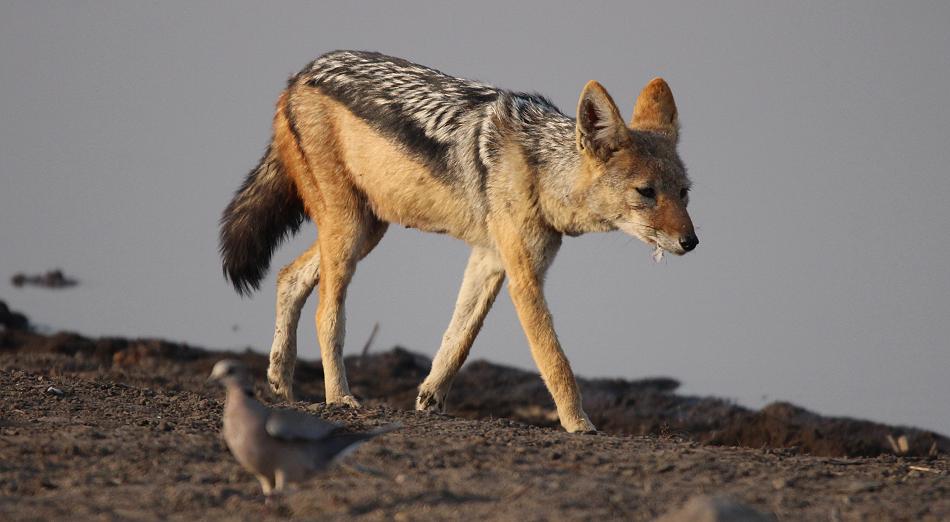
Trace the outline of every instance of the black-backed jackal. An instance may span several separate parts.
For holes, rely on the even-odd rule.
[[[279,243],[308,217],[317,224],[318,238],[309,249],[280,272],[277,285],[276,325],[267,378],[276,393],[291,400],[296,350],[296,330],[302,305],[320,280],[316,323],[324,370],[327,403],[359,404],[349,391],[341,354],[344,335],[344,299],[357,263],[377,245],[391,222],[460,238],[472,247],[453,316],[417,398],[417,409],[442,411],[452,382],[461,366],[506,275],[510,293],[538,368],[555,402],[562,426],[572,432],[594,430],[584,410],[575,377],[557,339],[542,289],[545,273],[560,246],[562,236],[620,229],[664,251],[683,255],[699,244],[686,208],[690,183],[677,152],[677,111],[668,84],[656,78],[641,91],[628,126],[603,86],[591,80],[582,90],[575,119],[567,117],[543,96],[509,91],[455,77],[404,60],[370,52],[338,51],[321,56],[292,78],[277,101],[272,142],[224,212],[221,222],[220,245],[225,273],[241,294],[257,288]]]

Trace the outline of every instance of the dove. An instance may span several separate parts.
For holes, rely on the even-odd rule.
[[[355,433],[340,431],[342,426],[299,411],[271,409],[254,399],[251,377],[245,365],[238,360],[226,359],[216,363],[208,380],[224,385],[226,392],[222,435],[229,449],[239,463],[259,480],[264,495],[269,501],[272,496],[281,493],[287,484],[302,481],[325,469],[335,461],[354,449],[361,443],[397,427],[389,426],[371,432]]]

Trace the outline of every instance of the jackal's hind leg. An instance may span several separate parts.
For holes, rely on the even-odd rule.
[[[475,247],[472,251],[467,265],[451,322],[443,337],[441,345],[433,361],[431,371],[420,387],[415,409],[442,412],[445,408],[445,399],[455,377],[468,355],[473,342],[481,327],[485,316],[492,305],[504,278],[504,269],[500,258],[496,252],[487,248]]]
[[[293,377],[297,351],[296,340],[297,328],[302,307],[318,282],[320,260],[319,245],[316,241],[307,251],[281,270],[278,277],[277,290],[275,332],[270,354],[270,362],[267,375],[272,391],[277,395],[289,401],[293,401]]]
[[[268,370],[268,381],[273,392],[288,401],[293,401],[293,377],[297,352],[296,335],[301,311],[307,299],[319,281],[319,267],[320,263],[319,242],[314,242],[310,248],[293,262],[282,269],[278,277],[275,330],[270,356],[270,364]],[[360,258],[365,257],[378,243],[387,229],[388,223],[378,221],[372,228],[360,253]]]
[[[351,393],[348,384],[342,356],[343,343],[345,335],[345,300],[347,288],[352,278],[357,261],[367,255],[378,243],[389,226],[366,212],[361,215],[355,211],[346,212],[338,210],[333,215],[337,220],[323,219],[318,226],[320,230],[321,268],[319,291],[320,300],[316,315],[317,333],[320,345],[325,382],[326,400],[328,404],[337,403],[359,408],[359,403]],[[352,219],[353,214],[359,215],[358,219]]]

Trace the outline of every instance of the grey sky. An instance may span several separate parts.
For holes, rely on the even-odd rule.
[[[272,106],[287,77],[320,53],[340,47],[377,50],[504,87],[543,92],[570,114],[586,80],[599,79],[628,115],[639,90],[651,77],[663,75],[674,89],[683,127],[680,151],[695,181],[690,209],[702,243],[693,254],[653,264],[648,247],[617,232],[566,240],[548,279],[548,297],[562,342],[577,373],[589,376],[675,376],[688,392],[726,396],[753,407],[780,398],[823,412],[917,425],[950,433],[950,278],[947,274],[950,184],[950,5],[943,3],[804,2],[576,3],[469,2],[451,7],[440,3],[180,2],[6,2],[0,8],[0,297],[44,325],[91,334],[159,336],[217,348],[270,348],[274,271],[254,298],[242,300],[224,283],[216,251],[217,218],[267,143]],[[468,251],[462,242],[394,227],[359,270],[349,295],[347,353],[358,350],[377,320],[381,325],[377,348],[399,344],[432,355],[447,324]],[[533,368],[525,340],[505,290],[473,347],[473,356]],[[12,272],[60,267],[84,281],[78,289],[56,292],[9,287]],[[317,358],[311,300],[300,324],[300,356]],[[278,253],[272,267],[287,263],[316,236],[311,226]]]

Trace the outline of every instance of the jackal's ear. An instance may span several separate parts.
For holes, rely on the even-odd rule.
[[[597,82],[592,80],[586,84],[582,92],[578,103],[576,128],[577,144],[578,149],[589,154],[602,161],[606,161],[628,138],[628,132],[616,105],[605,89]]]
[[[666,135],[678,140],[678,114],[670,86],[661,78],[655,78],[644,87],[637,99],[630,125],[634,129],[655,132]]]

